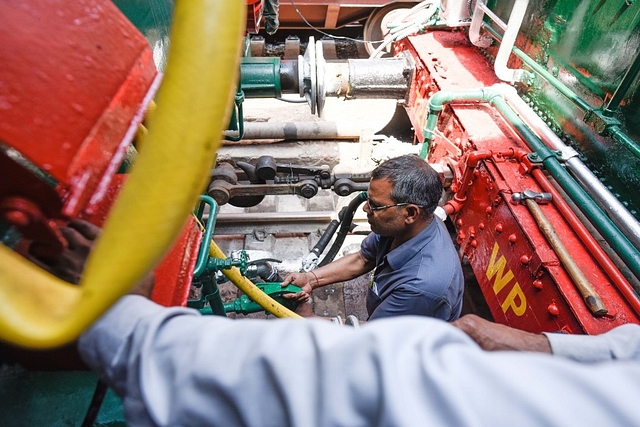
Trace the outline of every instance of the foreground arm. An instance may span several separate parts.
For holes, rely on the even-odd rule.
[[[275,321],[241,320],[199,316],[196,311],[182,308],[163,308],[138,296],[126,296],[81,337],[80,350],[85,359],[124,399],[126,415],[130,425],[259,426],[341,426],[374,425],[414,426],[419,425],[563,426],[588,425],[633,425],[640,417],[635,397],[640,394],[640,364],[623,362],[586,365],[537,353],[484,352],[465,334],[444,322],[422,317],[383,319],[356,330],[321,321],[284,319]]]
[[[553,333],[534,334],[487,321],[475,315],[467,315],[452,323],[465,332],[485,350],[494,351],[506,350],[551,353],[582,362],[598,362],[616,360],[640,360],[640,326],[635,324],[623,325],[603,334],[594,336]]]

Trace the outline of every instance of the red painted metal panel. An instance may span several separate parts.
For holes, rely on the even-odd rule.
[[[195,267],[203,234],[198,227],[195,217],[191,216],[187,221],[183,230],[178,238],[159,266],[155,270],[155,285],[152,299],[158,303],[165,306],[186,306]]]
[[[0,54],[0,140],[15,148],[70,191],[65,202],[65,214],[75,216],[88,204],[90,196],[95,204],[115,172],[140,121],[157,75],[150,47],[145,39],[111,2],[104,0],[92,0],[82,3],[59,0],[35,4],[13,1],[0,3],[0,39],[3,45]]]
[[[618,290],[553,203],[541,207],[575,261],[604,301],[609,311],[606,316],[595,316],[590,311],[526,205],[517,205],[511,202],[511,194],[528,190],[542,192],[542,186],[531,174],[533,166],[526,157],[528,147],[511,128],[498,111],[489,105],[476,102],[456,102],[445,107],[440,116],[435,137],[430,146],[428,158],[431,163],[442,162],[454,172],[449,204],[462,253],[468,257],[491,313],[496,321],[534,332],[563,330],[567,332],[597,334],[624,323],[640,322],[640,315]],[[397,49],[409,51],[416,63],[416,77],[413,82],[406,109],[412,123],[418,131],[417,140],[423,140],[420,130],[425,126],[429,96],[440,90],[467,90],[490,86],[498,82],[491,63],[469,42],[465,33],[458,31],[434,31],[406,39],[398,44]]]

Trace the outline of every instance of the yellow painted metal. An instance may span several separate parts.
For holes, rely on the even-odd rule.
[[[22,346],[40,348],[59,346],[73,340],[120,297],[127,292],[149,271],[155,267],[180,231],[204,187],[225,127],[228,122],[238,77],[241,44],[245,23],[245,2],[241,0],[191,0],[176,2],[175,6],[168,66],[157,99],[158,107],[149,124],[149,132],[145,144],[93,250],[79,286],[73,286],[52,276],[24,260],[7,248],[0,245],[0,339]]]
[[[303,317],[280,304],[260,289],[248,279],[242,275],[236,267],[229,269],[221,270],[224,275],[251,299],[273,315],[280,318],[288,317],[293,318],[301,318]],[[213,240],[210,246],[210,256],[215,258],[224,259],[227,257]]]

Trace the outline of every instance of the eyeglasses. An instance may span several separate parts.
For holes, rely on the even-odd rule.
[[[372,212],[378,211],[386,209],[393,207],[398,207],[405,206],[410,204],[412,203],[401,203],[389,205],[382,206],[378,206],[374,207],[371,203],[370,200],[367,200],[367,204],[369,208]]]

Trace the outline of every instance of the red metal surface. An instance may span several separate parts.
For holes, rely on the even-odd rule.
[[[141,120],[157,76],[151,49],[146,40],[113,4],[106,0],[92,0],[82,3],[58,0],[34,5],[21,2],[0,2],[0,38],[2,45],[0,52],[0,130],[0,140],[19,151],[27,158],[58,181],[67,190],[63,210],[66,215],[75,216],[84,209],[91,211],[91,205],[97,203],[124,156],[125,150]]]
[[[155,285],[152,299],[158,303],[165,306],[186,306],[189,292],[198,255],[199,249],[203,234],[199,229],[194,217],[190,216],[183,230],[171,249],[167,254],[160,265],[155,269]]]
[[[247,18],[246,29],[247,33],[256,34],[259,32],[262,13],[263,8],[262,5],[262,0],[246,0],[247,6]]]
[[[451,198],[445,208],[454,220],[461,251],[469,260],[483,295],[495,320],[522,329],[534,332],[563,330],[572,333],[598,334],[624,323],[639,322],[637,306],[628,303],[629,289],[612,282],[615,272],[608,271],[604,262],[598,261],[576,231],[564,217],[568,212],[552,203],[540,206],[576,262],[603,300],[609,311],[606,316],[597,317],[590,312],[568,274],[525,205],[511,203],[511,194],[526,190],[547,191],[551,185],[541,172],[532,173],[536,166],[527,161],[527,146],[512,130],[499,113],[489,105],[476,102],[466,102],[447,105],[439,118],[436,135],[430,147],[428,160],[433,163],[442,162],[455,173],[450,190]],[[398,44],[397,49],[409,51],[416,61],[416,77],[412,84],[407,111],[419,141],[423,140],[420,130],[425,126],[428,97],[440,90],[466,90],[489,86],[498,82],[491,65],[469,41],[465,33],[456,31],[436,31],[409,38]]]

